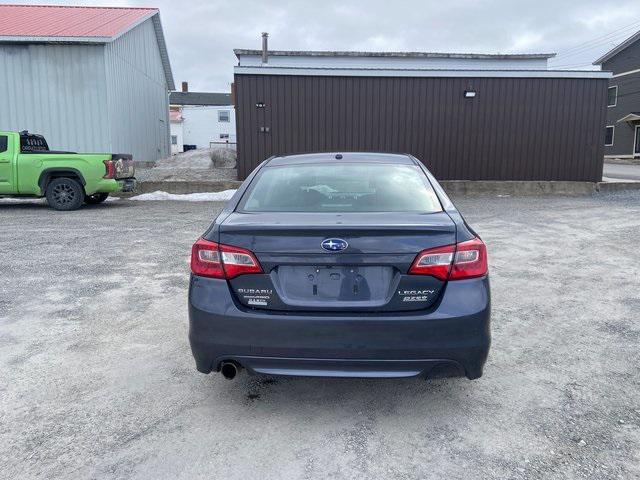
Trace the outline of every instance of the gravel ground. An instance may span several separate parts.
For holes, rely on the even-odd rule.
[[[484,376],[478,380],[369,380],[250,377],[244,373],[232,382],[196,373],[188,347],[186,303],[189,247],[221,207],[219,203],[136,202],[122,200],[69,213],[57,213],[40,204],[0,204],[0,468],[1,478],[287,479],[344,478],[523,479],[640,478],[640,357],[638,237],[640,230],[640,192],[625,194],[577,197],[515,198],[459,198],[457,204],[489,245],[493,295],[493,346]]]

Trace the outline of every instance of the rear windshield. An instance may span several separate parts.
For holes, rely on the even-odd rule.
[[[239,204],[239,210],[247,212],[423,212],[428,213],[442,211],[441,206],[436,194],[421,169],[414,165],[352,163],[348,164],[298,165],[262,168]]]

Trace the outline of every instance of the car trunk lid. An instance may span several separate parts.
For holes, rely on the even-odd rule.
[[[335,310],[388,311],[416,310],[429,307],[437,298],[444,282],[429,276],[407,275],[409,267],[419,252],[426,249],[455,243],[455,225],[446,213],[440,212],[426,214],[418,213],[244,213],[234,212],[220,226],[220,243],[248,249],[255,254],[263,269],[263,274],[242,275],[231,280],[230,284],[241,303],[248,307],[274,310],[309,311]],[[328,239],[345,242],[347,246],[342,250],[328,250],[321,245]]]

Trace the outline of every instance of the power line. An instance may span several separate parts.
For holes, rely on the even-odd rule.
[[[552,65],[550,67],[553,69],[561,69],[577,67],[590,66],[593,64],[591,63],[576,63],[572,64],[568,64]],[[627,60],[634,60],[638,63],[638,68],[640,68],[640,55],[629,55],[624,57]]]
[[[566,50],[553,59],[552,61],[556,61],[560,59],[565,60],[598,48],[609,43],[618,44],[623,40],[629,37],[631,32],[637,30],[640,26],[640,22],[636,22],[609,33],[591,40],[584,42]]]
[[[612,37],[620,36],[623,32],[628,33],[629,30],[634,30],[640,27],[640,21],[627,25],[619,28],[611,32],[581,43],[564,51],[564,53],[558,55],[558,57],[562,57],[566,56],[573,51],[581,49],[588,45],[595,44],[601,45],[605,43]]]
[[[640,21],[638,21],[619,28],[613,31],[592,39],[584,42],[568,49],[568,51],[578,48],[582,45],[591,43],[596,42],[609,37],[613,35],[616,35],[623,31],[625,31],[634,28],[634,29],[640,26]]]
[[[552,60],[560,60],[565,61],[568,59],[584,54],[593,50],[600,49],[604,46],[608,44],[608,50],[619,44],[625,39],[628,38],[628,34],[624,34],[617,39],[612,38],[604,42],[584,47],[582,49],[573,51],[572,53],[559,55]]]

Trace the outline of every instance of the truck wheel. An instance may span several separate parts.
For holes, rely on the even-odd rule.
[[[85,199],[85,203],[90,204],[98,204],[103,202],[108,198],[109,194],[110,193],[94,193],[96,194],[86,196]]]
[[[68,211],[79,209],[85,199],[85,195],[82,187],[75,179],[63,177],[53,179],[47,186],[45,194],[49,205],[56,210]]]

